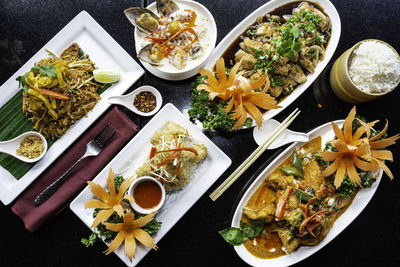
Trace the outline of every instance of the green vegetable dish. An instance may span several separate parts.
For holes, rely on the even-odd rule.
[[[226,71],[228,75],[235,64],[240,63],[237,76],[241,76],[251,82],[256,81],[267,75],[269,80],[265,83],[266,93],[275,99],[278,103],[295,90],[297,86],[307,81],[307,75],[314,72],[317,65],[323,59],[331,33],[331,20],[316,4],[308,2],[292,2],[277,9],[263,16],[258,17],[255,23],[249,26],[247,30],[232,43],[222,56],[227,65]],[[190,119],[200,120],[205,130],[216,130],[231,131],[236,119],[233,115],[235,110],[225,113],[224,109],[231,99],[226,100],[216,97],[211,100],[209,92],[198,90],[198,85],[205,83],[206,77],[200,75],[192,85],[192,102],[189,112]],[[247,110],[247,112],[253,119],[249,117],[242,127],[248,127],[252,125],[252,120],[258,120],[253,116],[255,111]],[[262,112],[267,111],[253,101],[254,105]],[[264,86],[253,90],[259,92]]]

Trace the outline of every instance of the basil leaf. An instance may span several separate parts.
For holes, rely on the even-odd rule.
[[[242,230],[248,238],[252,239],[253,238],[256,236],[255,233],[255,231],[250,225],[243,221],[240,221]]]
[[[57,72],[56,68],[52,65],[39,65],[41,64],[37,65],[30,70],[35,71],[37,71],[42,74],[51,78],[53,78],[57,77]]]
[[[263,218],[259,218],[251,221],[251,226],[245,222],[243,221],[241,221],[241,225],[242,231],[246,234],[249,239],[252,239],[257,237],[260,235],[264,228],[265,222]]]
[[[217,232],[223,237],[226,242],[232,245],[236,246],[240,245],[246,241],[248,239],[245,233],[240,229],[235,227],[230,227],[232,228],[227,228]]]
[[[254,237],[258,237],[262,232],[264,228],[265,222],[266,221],[262,218],[258,218],[258,219],[252,221],[252,227],[254,231]]]

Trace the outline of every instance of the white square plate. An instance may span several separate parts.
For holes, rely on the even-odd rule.
[[[101,185],[106,189],[106,178],[111,167],[117,175],[121,175],[125,178],[134,175],[137,168],[141,166],[144,161],[148,156],[151,146],[149,141],[156,131],[162,129],[168,121],[173,121],[186,128],[195,141],[203,143],[207,148],[207,157],[197,167],[194,176],[190,182],[180,190],[171,192],[167,194],[165,203],[161,210],[157,213],[157,220],[162,222],[160,230],[153,237],[156,244],[209,188],[225,171],[231,164],[231,159],[226,155],[199,130],[172,104],[168,103],[164,107],[124,148],[92,181]],[[88,185],[73,201],[70,205],[71,210],[90,228],[94,220],[92,215],[94,210],[84,208],[84,202],[94,198]],[[127,266],[134,266],[147,254],[150,249],[141,245],[136,247],[135,258],[130,262],[124,251],[123,245],[114,252]]]
[[[111,68],[120,70],[120,81],[101,94],[102,99],[98,102],[92,111],[88,113],[88,117],[84,117],[71,126],[67,133],[55,142],[43,158],[37,163],[22,177],[18,180],[14,177],[6,170],[0,166],[0,199],[6,206],[12,201],[33,181],[81,135],[110,105],[107,101],[108,97],[122,94],[144,74],[144,71],[124,49],[85,11],[82,11],[58,33],[41,49],[12,76],[0,87],[2,94],[0,101],[0,106],[2,106],[20,90],[16,77],[22,75],[30,70],[34,63],[49,56],[45,49],[46,47],[59,54],[72,43],[77,42],[84,52],[88,54],[97,67],[102,68]]]

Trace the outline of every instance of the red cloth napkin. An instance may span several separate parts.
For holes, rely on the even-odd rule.
[[[31,232],[35,231],[41,226],[64,209],[75,196],[87,185],[87,181],[93,179],[104,167],[120,150],[125,143],[137,132],[137,126],[120,110],[116,106],[99,120],[64,153],[40,176],[36,180],[16,201],[11,208],[13,212],[17,215],[24,221],[26,229]],[[37,195],[45,189],[50,184],[57,179],[83,155],[86,149],[86,144],[91,140],[105,127],[108,122],[117,130],[111,141],[105,149],[96,157],[90,157],[85,159],[70,173],[69,177],[51,197],[39,207],[35,207],[33,202]]]

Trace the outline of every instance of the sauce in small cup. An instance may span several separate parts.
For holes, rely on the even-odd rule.
[[[127,193],[132,196],[135,202],[130,202],[130,204],[135,211],[141,214],[147,214],[158,211],[164,203],[165,199],[165,190],[162,184],[156,179],[152,177],[148,176],[143,176],[133,181]]]

